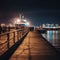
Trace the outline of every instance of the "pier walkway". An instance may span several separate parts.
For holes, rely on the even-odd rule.
[[[30,31],[24,39],[22,43],[22,44],[19,45],[19,46],[9,59],[10,60],[59,60],[59,54],[57,50],[56,52],[56,50],[48,41],[43,38],[39,32],[35,31]]]

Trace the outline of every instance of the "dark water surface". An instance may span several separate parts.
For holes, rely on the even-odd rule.
[[[60,51],[60,30],[49,30],[44,34],[42,34],[44,38],[48,40],[56,49]]]

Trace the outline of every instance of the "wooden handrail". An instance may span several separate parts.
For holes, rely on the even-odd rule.
[[[7,39],[6,39],[6,41],[0,43],[1,48],[0,49],[2,53],[0,53],[0,55],[5,52],[2,51],[3,50],[5,49],[3,47],[6,45],[7,46],[7,51],[10,47],[12,47],[17,41],[20,40],[20,38],[22,38],[29,30],[28,28],[23,30],[22,29],[18,29],[18,30],[10,31],[10,32],[2,33],[2,34],[0,34],[0,39],[4,38],[5,35]],[[13,37],[12,40],[10,39],[11,36],[10,36],[10,34],[13,34]],[[11,43],[11,42],[13,42]],[[12,44],[13,43],[13,44]],[[12,45],[12,46],[11,45]]]

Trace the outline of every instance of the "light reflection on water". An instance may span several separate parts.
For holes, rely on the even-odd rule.
[[[54,47],[60,49],[60,31],[58,30],[48,30],[45,34],[41,34],[54,46],[56,46]]]

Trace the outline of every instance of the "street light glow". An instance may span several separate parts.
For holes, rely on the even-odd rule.
[[[21,22],[20,21],[20,19],[17,19],[17,23]]]
[[[22,21],[27,22],[27,20],[25,19]]]
[[[19,18],[15,18],[14,24],[15,23],[16,24],[20,24],[21,20]]]

